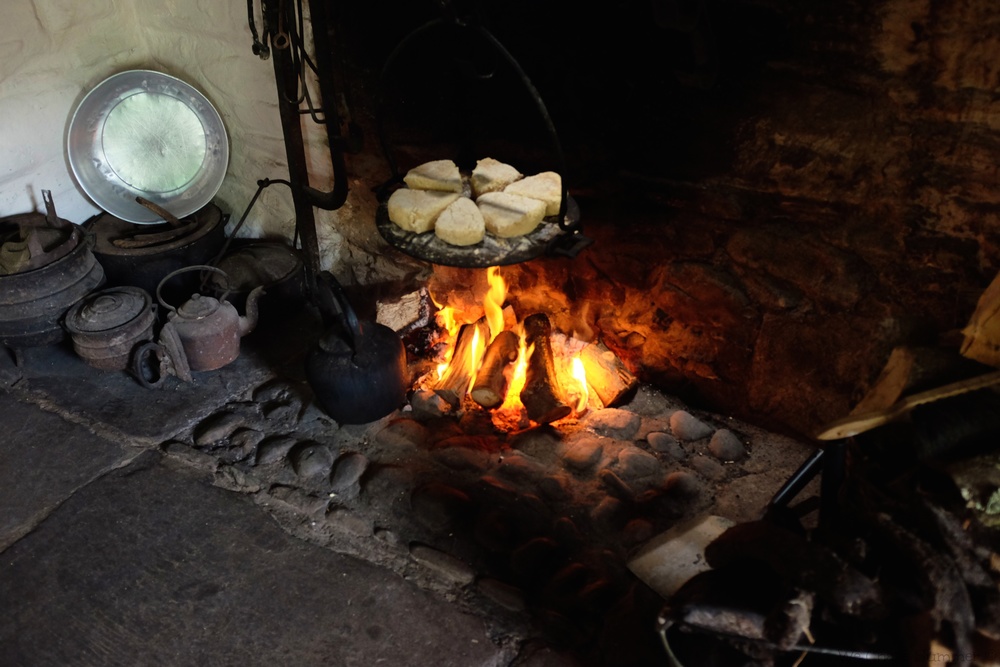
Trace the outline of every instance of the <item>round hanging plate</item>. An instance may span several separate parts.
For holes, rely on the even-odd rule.
[[[136,201],[137,196],[157,204],[179,218],[192,214],[210,202],[220,188],[227,169],[229,156],[228,139],[220,116],[205,96],[188,84],[172,76],[149,70],[131,70],[108,77],[85,96],[72,116],[67,136],[68,161],[77,181],[86,194],[102,209],[121,219],[138,224],[153,224],[163,222],[161,217]]]

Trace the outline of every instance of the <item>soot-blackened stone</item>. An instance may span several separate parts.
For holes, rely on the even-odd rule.
[[[442,533],[464,522],[473,508],[473,504],[468,495],[459,489],[437,482],[431,482],[415,490],[411,496],[411,507],[417,521],[430,530],[437,533]]]
[[[297,442],[297,439],[289,435],[278,435],[266,438],[258,444],[256,460],[256,465],[268,465],[283,460]]]
[[[708,437],[713,433],[715,429],[689,413],[683,410],[678,410],[671,415],[669,421],[670,427],[673,434],[682,441],[690,441],[697,440]]]
[[[708,447],[710,453],[718,459],[724,461],[739,461],[746,457],[747,453],[746,447],[737,435],[733,432],[727,429],[720,429],[714,433]]]

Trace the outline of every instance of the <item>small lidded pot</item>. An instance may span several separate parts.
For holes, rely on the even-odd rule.
[[[150,294],[138,287],[121,286],[90,293],[67,313],[63,323],[65,328],[71,335],[74,350],[88,365],[103,370],[124,370],[129,367],[133,350],[141,343],[153,340],[156,312]]]

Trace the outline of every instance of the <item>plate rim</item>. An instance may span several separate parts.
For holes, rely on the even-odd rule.
[[[141,196],[161,206],[180,218],[190,215],[209,203],[219,191],[228,169],[229,157],[229,139],[223,120],[217,109],[203,93],[187,81],[157,70],[147,69],[129,69],[108,76],[86,93],[74,109],[67,129],[66,142],[67,159],[75,181],[92,202],[106,212],[134,224],[160,224],[164,219],[134,201],[135,196]],[[182,102],[198,117],[206,132],[206,162],[187,184],[165,194],[139,190],[125,182],[106,165],[101,170],[100,134],[92,130],[93,126],[102,124],[122,100],[142,90],[169,95]],[[170,95],[170,88],[176,89],[180,95]]]

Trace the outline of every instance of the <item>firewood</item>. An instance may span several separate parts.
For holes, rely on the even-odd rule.
[[[617,355],[601,343],[595,341],[582,350],[580,356],[584,366],[588,384],[595,393],[605,407],[612,407],[628,400],[638,387],[638,380],[624,365]]]
[[[378,301],[376,305],[376,322],[387,326],[401,335],[405,335],[418,328],[427,326],[431,319],[433,310],[433,305],[426,287],[419,290],[390,299]]]
[[[524,387],[520,393],[520,398],[530,420],[538,424],[550,423],[567,416],[572,412],[572,408],[564,403],[561,397],[556,377],[554,359],[550,341],[551,325],[547,316],[541,312],[527,317],[523,323],[526,347],[532,350],[527,363]]]
[[[458,407],[464,397],[468,392],[473,376],[473,369],[478,365],[489,336],[489,326],[484,316],[475,322],[462,325],[457,336],[452,356],[444,373],[433,389],[436,393],[454,407]],[[477,330],[479,334],[479,347],[478,358],[470,361],[473,351],[473,344]]]
[[[962,331],[964,338],[960,351],[963,356],[992,366],[1000,368],[1000,317],[996,317],[1000,312],[1000,274],[998,274],[980,297],[975,310],[968,324]]]
[[[976,373],[981,367],[948,348],[912,347],[898,347],[893,349],[885,366],[871,388],[861,401],[852,409],[851,414],[859,414],[888,408],[896,403],[906,394],[962,379]]]
[[[507,330],[499,333],[486,350],[482,365],[477,375],[471,394],[473,400],[482,407],[489,409],[494,408],[502,404],[505,397],[509,379],[505,371],[508,365],[517,360],[520,339],[518,335],[512,331]]]

